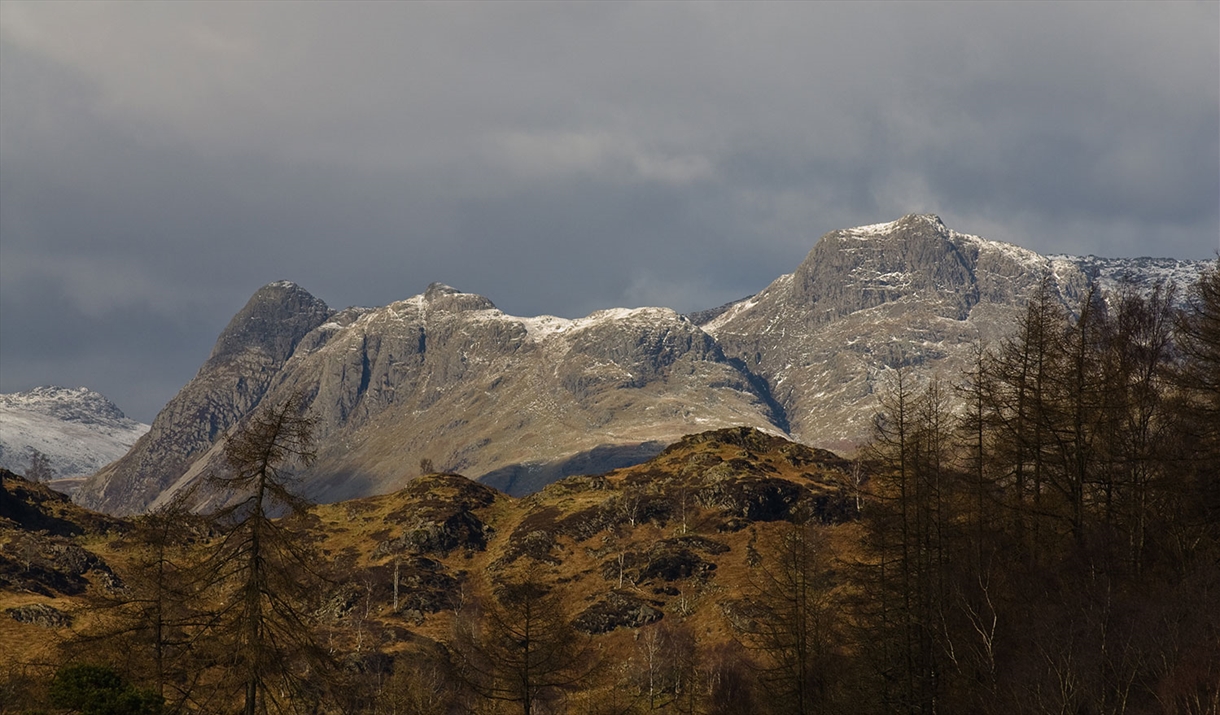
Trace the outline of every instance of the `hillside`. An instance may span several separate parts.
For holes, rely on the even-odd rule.
[[[182,713],[234,709],[243,696],[247,652],[275,653],[260,670],[292,706],[319,712],[411,715],[472,713],[677,713],[786,715],[795,711],[877,715],[906,710],[993,715],[1107,711],[1118,701],[1132,714],[1211,713],[1220,702],[1219,493],[1215,465],[1220,446],[1213,392],[1189,375],[1156,384],[1182,399],[1118,403],[1133,415],[1152,404],[1149,422],[1113,421],[1114,407],[1084,406],[1074,395],[1049,391],[1037,397],[1040,431],[1011,433],[1015,418],[1005,390],[1017,383],[1003,362],[1021,351],[989,362],[983,404],[994,418],[972,427],[969,414],[951,415],[934,383],[913,388],[890,382],[879,423],[884,429],[864,461],[855,461],[741,426],[686,436],[645,463],[600,474],[567,477],[518,499],[456,474],[427,472],[393,493],[309,507],[293,517],[251,521],[240,508],[208,519],[178,511],[118,521],[85,512],[42,487],[5,473],[0,541],[4,580],[0,582],[0,642],[14,658],[0,678],[0,712],[38,712],[53,673],[72,659],[101,662],[134,683],[157,688]],[[1135,339],[1082,347],[1086,393],[1127,373],[1133,363],[1108,359],[1142,342]],[[1076,361],[1069,341],[1053,348],[1047,369],[1068,375]],[[248,640],[247,595],[268,608],[255,618],[265,636]],[[255,542],[268,545],[256,580],[248,562]],[[1018,478],[1036,462],[1041,483]],[[1148,396],[1135,384],[1128,397]]]
[[[471,600],[520,579],[532,579],[564,594],[563,618],[594,643],[600,658],[628,661],[636,650],[632,635],[640,627],[664,621],[685,624],[708,641],[731,639],[731,620],[740,617],[763,551],[794,520],[824,525],[828,538],[848,540],[855,520],[858,470],[837,456],[745,427],[687,436],[645,463],[597,476],[568,477],[524,498],[513,498],[456,474],[425,474],[395,493],[312,507],[308,518],[291,522],[291,528],[315,548],[319,564],[333,580],[323,596],[322,624],[344,647],[395,656],[452,640],[455,613]],[[5,473],[0,545],[6,578],[0,581],[0,642],[18,662],[35,663],[50,656],[48,631],[68,638],[98,621],[90,602],[118,592],[145,547],[129,536],[130,523],[84,511],[44,488]],[[64,554],[73,554],[74,571],[63,569]],[[206,550],[215,537],[206,537],[198,546]],[[23,557],[39,566],[23,569]]]

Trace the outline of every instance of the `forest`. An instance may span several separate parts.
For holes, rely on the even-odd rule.
[[[488,564],[440,539],[453,530],[412,537],[417,556],[387,557],[361,582],[338,551],[325,551],[315,507],[295,496],[291,467],[311,459],[310,420],[294,400],[258,414],[225,449],[230,472],[212,483],[232,496],[226,508],[201,517],[174,505],[131,521],[112,542],[121,588],[91,588],[80,598],[75,627],[63,628],[43,660],[14,659],[0,671],[0,713],[168,714],[175,713],[560,714],[923,714],[1220,715],[1220,267],[1212,265],[1185,297],[1166,289],[1092,292],[1065,306],[1045,281],[1008,340],[978,349],[968,372],[919,380],[899,361],[883,376],[873,441],[840,468],[832,496],[800,496],[778,518],[746,510],[738,521],[709,521],[715,503],[703,483],[674,481],[669,491],[613,479],[605,489],[614,514],[535,508],[510,554]],[[597,544],[609,612],[576,611],[574,563],[556,544]],[[685,560],[645,560],[624,545],[633,533],[682,545]],[[468,545],[494,536],[469,518],[457,525]],[[455,577],[440,567],[437,552],[472,565]],[[506,512],[516,504],[481,496],[472,509]],[[377,616],[413,612],[426,627]]]

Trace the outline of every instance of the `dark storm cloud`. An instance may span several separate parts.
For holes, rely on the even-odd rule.
[[[665,304],[682,311],[708,307],[755,291],[796,266],[821,233],[840,227],[884,221],[912,211],[939,212],[950,226],[1046,252],[1209,257],[1217,247],[1220,164],[1220,12],[1215,2],[1095,4],[793,4],[51,3],[4,2],[0,18],[0,392],[46,383],[88,384],[146,421],[198,367],[216,333],[259,285],[287,277],[335,306],[384,304],[420,292],[434,279],[486,295],[509,313],[575,316],[613,305]]]
[[[5,318],[0,323],[0,342],[4,349],[4,377],[18,385],[36,385],[48,382],[47,375],[68,375],[72,378],[60,382],[72,386],[85,385],[104,394],[121,396],[132,411],[140,408],[153,411],[192,377],[209,350],[212,339],[196,329],[202,324],[217,331],[224,325],[211,325],[208,316],[175,314],[170,316],[152,306],[134,303],[101,312],[84,313],[60,283],[46,276],[30,275],[5,281],[3,300]]]

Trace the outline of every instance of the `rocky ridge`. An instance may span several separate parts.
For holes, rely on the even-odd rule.
[[[396,490],[429,467],[474,476],[517,495],[572,474],[593,473],[640,462],[685,433],[741,424],[817,446],[850,449],[868,435],[878,384],[897,366],[953,378],[966,367],[976,341],[992,345],[1010,331],[1030,292],[1047,276],[1066,306],[1076,305],[1092,280],[1113,283],[1122,272],[1186,282],[1203,268],[1203,262],[1115,261],[1053,257],[950,230],[935,216],[911,215],[890,223],[831,232],[820,239],[799,267],[748,299],[686,317],[664,308],[611,309],[578,319],[506,316],[489,299],[435,283],[423,294],[379,308],[332,311],[295,284],[279,283],[262,288],[226,329],[200,373],[158,416],[151,430],[125,457],[93,477],[80,494],[82,504],[116,513],[137,512],[160,504],[223,466],[225,436],[251,411],[301,393],[317,421],[318,460],[301,474],[308,496],[326,502]]]
[[[130,513],[143,510],[231,427],[256,407],[303,337],[334,315],[325,304],[294,284],[282,281],[261,288],[231,320],[217,340],[214,349],[197,374],[158,414],[150,428],[126,454],[101,470],[86,482],[76,496],[81,503],[94,509],[116,513]]]
[[[887,370],[903,367],[950,376],[962,373],[976,339],[988,345],[1004,336],[1045,273],[1050,273],[1065,305],[1075,303],[1088,278],[1069,261],[1054,262],[1025,249],[951,231],[936,216],[912,215],[890,223],[831,232],[823,237],[793,274],[782,276],[756,296],[732,306],[701,327],[766,381],[789,420],[789,434],[799,441],[837,448],[853,448],[869,431],[875,389]]]

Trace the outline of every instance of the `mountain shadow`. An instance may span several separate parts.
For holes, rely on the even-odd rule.
[[[635,466],[651,459],[661,453],[667,445],[657,440],[634,444],[620,445],[604,444],[561,460],[546,462],[529,462],[510,465],[489,471],[476,479],[480,482],[515,497],[521,497],[538,491],[548,484],[570,476],[586,474],[601,474],[612,470]]]

